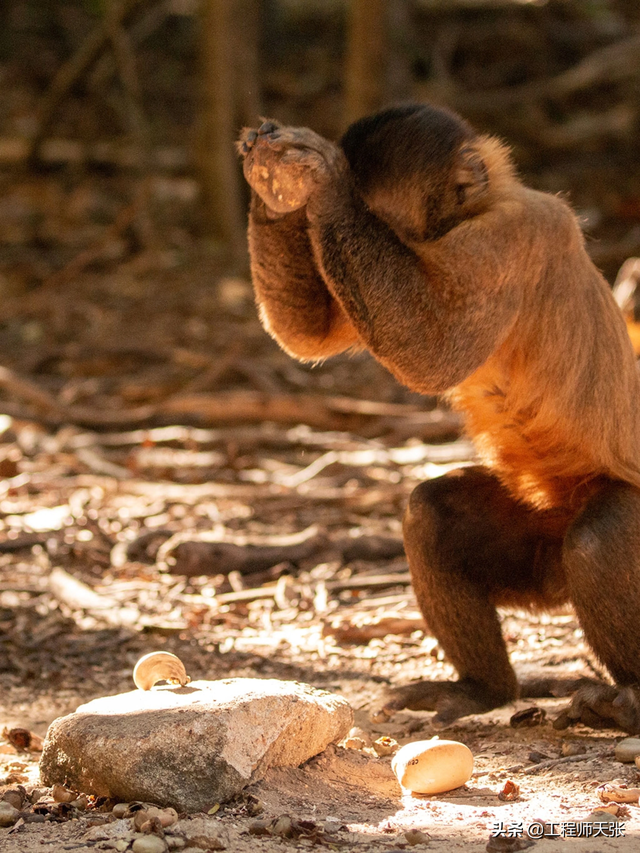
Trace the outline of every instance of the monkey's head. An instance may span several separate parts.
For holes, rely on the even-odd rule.
[[[492,174],[485,157],[485,148],[494,162],[498,148],[502,154],[501,159],[508,165],[507,153],[493,140],[480,136],[461,118],[444,109],[422,104],[409,104],[392,107],[357,121],[349,127],[340,142],[355,178],[357,188],[371,210],[405,239],[415,242],[437,239],[463,220],[481,212],[488,204],[492,188]]]

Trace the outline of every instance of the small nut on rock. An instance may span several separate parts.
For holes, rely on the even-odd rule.
[[[136,664],[133,674],[133,679],[137,688],[143,690],[151,690],[154,685],[162,681],[183,686],[189,683],[191,679],[186,673],[184,665],[176,655],[165,651],[156,651],[143,656]]]
[[[473,768],[473,754],[463,743],[435,738],[428,741],[418,741],[405,745],[397,752],[392,761],[392,768],[402,787],[415,793],[434,794],[451,790],[465,784],[471,776]]]

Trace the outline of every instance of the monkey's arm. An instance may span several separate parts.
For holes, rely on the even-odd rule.
[[[339,303],[330,293],[315,264],[309,238],[305,203],[316,183],[316,174],[324,172],[336,149],[325,139],[304,128],[304,146],[297,145],[301,132],[296,128],[281,129],[274,122],[266,121],[257,130],[246,128],[241,135],[237,148],[243,159],[243,171],[252,191],[248,230],[252,277],[262,323],[270,334],[293,356],[303,361],[325,358],[362,343]]]
[[[410,243],[371,210],[357,190],[343,150],[308,129],[283,127],[267,121],[259,130],[246,130],[241,140],[245,176],[265,206],[253,208],[250,229],[254,282],[265,325],[287,350],[303,360],[328,356],[358,342],[366,347],[405,384],[417,391],[432,393],[453,388],[483,364],[507,336],[517,316],[523,292],[540,270],[542,214],[516,199],[499,201],[482,214],[463,221],[438,240]],[[401,221],[411,200],[398,188],[394,201]],[[518,197],[518,181],[511,196]]]
[[[252,278],[262,322],[269,333],[278,340],[285,350],[300,360],[312,360],[329,357],[361,343],[358,334],[348,319],[341,306],[331,294],[316,267],[309,239],[307,216],[304,208],[282,215],[274,216],[268,212],[264,203],[254,191],[249,216],[249,240]]]
[[[315,189],[308,202],[309,233],[316,261],[332,293],[343,307],[364,343],[402,382],[417,391],[434,393],[452,388],[481,366],[505,339],[516,320],[525,288],[533,286],[542,266],[541,237],[536,234],[545,230],[537,211],[530,212],[521,200],[503,201],[482,214],[461,223],[439,239],[406,246],[388,225],[375,216],[355,191],[345,171],[342,180],[327,182]]]

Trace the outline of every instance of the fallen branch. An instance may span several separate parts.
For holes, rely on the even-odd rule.
[[[57,567],[52,569],[49,578],[49,587],[51,592],[57,600],[66,605],[73,611],[82,610],[114,626],[131,625],[139,619],[139,612],[131,608],[122,607],[118,602],[110,597],[99,594],[61,568]]]
[[[539,771],[539,770],[551,768],[563,764],[573,762],[607,757],[612,755],[610,749],[594,753],[585,753],[577,755],[564,757],[553,759],[547,759],[540,762],[529,767],[524,768],[523,773],[526,775],[530,775]]]
[[[309,394],[289,395],[268,395],[250,391],[234,391],[215,394],[177,394],[162,402],[129,409],[97,409],[93,407],[62,404],[52,395],[30,380],[3,367],[0,371],[0,388],[44,411],[43,421],[53,424],[68,423],[93,427],[147,423],[156,418],[180,417],[192,421],[208,424],[241,422],[250,423],[269,421],[293,424],[303,423],[321,429],[357,431],[375,418],[408,419],[415,427],[415,432],[427,440],[448,437],[461,431],[461,418],[457,413],[440,410],[422,411],[412,406],[354,399]],[[26,417],[38,419],[38,413],[22,413]]]
[[[410,576],[408,572],[403,573],[384,575],[365,575],[341,581],[326,582],[326,590],[331,591],[377,588],[401,585],[408,585],[412,582]],[[246,589],[227,593],[217,594],[213,600],[219,604],[239,603],[268,598],[275,598],[278,589],[277,584],[273,583],[250,589]],[[413,631],[420,627],[424,627],[424,623],[418,624],[417,621]]]
[[[417,630],[424,631],[425,625],[423,618],[419,615],[409,616],[395,615],[391,614],[380,617],[361,624],[356,624],[348,620],[341,618],[327,622],[322,627],[322,637],[331,636],[341,642],[366,645],[371,639],[382,638],[390,634],[399,635],[409,635]]]
[[[158,549],[156,561],[160,568],[189,577],[203,575],[234,572],[244,573],[261,571],[283,562],[295,563],[311,556],[326,544],[326,537],[319,534],[318,529],[313,526],[298,533],[284,536],[270,536],[256,537],[230,534],[226,531],[182,531],[168,539]]]

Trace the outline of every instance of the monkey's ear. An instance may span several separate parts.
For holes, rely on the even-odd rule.
[[[488,171],[484,161],[477,148],[472,145],[464,145],[459,152],[454,178],[458,203],[462,204],[473,203],[480,200],[488,191],[489,183]]]

